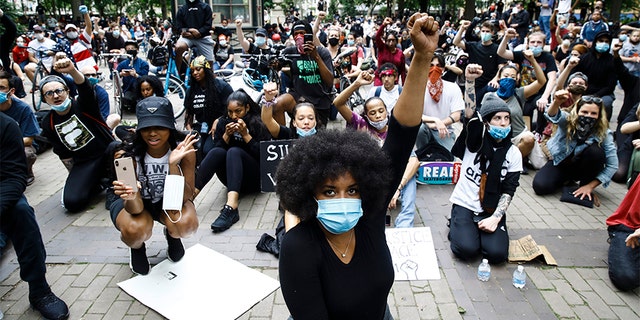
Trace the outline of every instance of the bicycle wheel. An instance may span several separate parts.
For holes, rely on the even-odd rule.
[[[46,76],[41,66],[37,66],[37,67],[36,71],[34,75],[34,79],[32,85],[32,106],[35,112],[40,111],[42,102],[41,97],[41,92],[38,85],[44,76]]]
[[[179,118],[185,111],[184,102],[186,95],[186,89],[183,82],[173,77],[169,77],[169,83],[168,87],[165,91],[165,97],[170,100],[173,107],[174,115],[175,119]],[[167,78],[165,77],[160,77],[160,81],[165,85]]]
[[[114,70],[112,74],[113,87],[113,101],[114,101],[112,109],[112,113],[117,113],[121,118],[123,113],[122,108],[122,86],[121,79],[117,70]]]

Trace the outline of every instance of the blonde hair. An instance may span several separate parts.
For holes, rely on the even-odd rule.
[[[586,104],[596,104],[599,108],[599,114],[595,124],[594,131],[593,135],[598,139],[598,145],[601,145],[604,141],[606,137],[609,125],[605,108],[603,102],[599,103],[591,102],[587,103],[581,98],[575,105],[571,110],[567,119],[567,142],[573,137],[577,130],[578,122],[578,113],[581,108]]]

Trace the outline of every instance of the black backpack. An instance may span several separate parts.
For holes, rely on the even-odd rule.
[[[447,149],[434,140],[435,139],[415,151],[417,156],[420,161],[429,161],[427,162],[440,161],[449,162],[454,160],[453,154]]]
[[[153,66],[162,66],[167,65],[169,52],[166,46],[155,46],[157,47],[153,48],[151,52],[149,52],[149,60]]]

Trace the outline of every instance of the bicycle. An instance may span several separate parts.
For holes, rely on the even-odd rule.
[[[124,92],[122,89],[122,80],[119,73],[117,69],[118,58],[125,57],[129,60],[130,67],[133,68],[132,64],[133,60],[131,55],[119,53],[104,53],[100,54],[101,59],[108,60],[108,64],[111,76],[113,93],[113,98],[112,113],[116,113],[122,118],[122,101],[124,96]]]
[[[172,40],[167,42],[167,48],[169,52],[169,58],[167,64],[167,68],[165,76],[158,77],[164,85],[164,89],[165,97],[171,102],[174,113],[174,118],[177,119],[185,112],[184,101],[187,91],[189,88],[189,83],[191,75],[190,72],[190,59],[196,54],[193,46],[186,52],[189,59],[185,59],[182,56],[183,62],[186,65],[185,78],[184,82],[181,78],[175,62],[176,55]]]
[[[44,57],[45,58],[49,56],[54,51],[50,50],[44,50],[40,49],[28,48],[29,51],[33,51],[37,56],[38,60],[32,83],[31,95],[32,101],[32,106],[35,112],[40,111],[42,102],[41,95],[38,84],[40,80],[49,74],[49,71],[42,61]]]

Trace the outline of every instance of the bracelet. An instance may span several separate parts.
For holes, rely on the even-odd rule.
[[[273,100],[269,101],[266,100],[263,95],[263,97],[261,99],[261,105],[267,108],[271,108],[272,107],[277,103],[277,99],[274,98]]]
[[[450,118],[452,122],[451,124],[455,123],[456,122],[453,117],[452,118],[449,114],[448,118],[449,116],[449,120]]]

